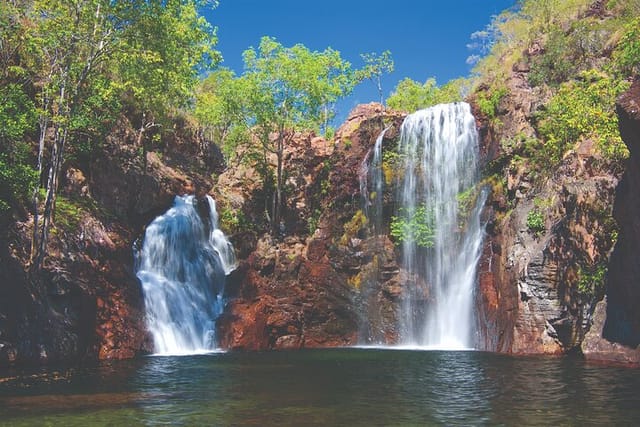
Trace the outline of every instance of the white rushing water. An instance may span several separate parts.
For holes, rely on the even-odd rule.
[[[235,268],[235,257],[232,245],[218,228],[218,217],[213,198],[206,196],[207,208],[198,213],[196,197],[190,196],[176,196],[173,206],[164,214],[158,217],[147,227],[142,247],[137,254],[137,276],[142,284],[146,313],[147,325],[153,337],[156,354],[191,354],[216,350],[215,321],[222,312],[225,276]],[[209,215],[203,220],[202,213]]]
[[[409,115],[402,125],[399,152],[404,161],[405,174],[400,184],[398,198],[400,205],[398,216],[415,225],[402,244],[403,265],[409,276],[407,297],[403,299],[400,320],[400,345],[440,349],[472,349],[475,324],[473,310],[476,267],[479,259],[484,231],[480,221],[480,213],[487,194],[475,188],[478,180],[478,136],[469,105],[465,103],[455,103],[435,106]]]

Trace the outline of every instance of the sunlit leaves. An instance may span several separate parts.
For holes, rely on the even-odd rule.
[[[616,71],[620,72],[623,74],[640,74],[640,17],[637,17],[628,23],[624,28],[624,33],[619,42],[613,54],[613,61]]]
[[[314,129],[331,119],[334,113],[330,107],[335,101],[351,92],[356,81],[350,64],[342,59],[339,52],[329,48],[321,52],[311,50],[300,44],[288,48],[281,45],[273,38],[263,37],[257,50],[251,47],[243,55],[246,70],[242,77],[245,81],[248,108],[253,125],[273,127],[273,130],[290,129]]]
[[[628,83],[616,81],[597,71],[588,71],[581,74],[580,79],[563,84],[544,110],[539,115],[538,129],[544,140],[544,148],[548,155],[549,160],[557,162],[562,157],[563,153],[581,138],[592,138],[597,142],[600,149],[607,157],[615,159],[625,158],[628,154],[619,134],[617,117],[614,110],[615,98],[628,87]]]
[[[435,78],[429,78],[423,85],[408,78],[405,78],[399,82],[393,93],[387,100],[387,105],[391,108],[401,111],[411,112],[438,104],[454,102],[462,100],[468,91],[469,81],[465,79],[455,79],[442,86],[438,87]]]
[[[435,242],[435,219],[433,210],[425,206],[421,206],[415,209],[411,210],[400,208],[399,216],[394,216],[391,218],[390,233],[397,243],[408,242],[413,242],[419,247],[426,248],[430,248],[434,246]]]

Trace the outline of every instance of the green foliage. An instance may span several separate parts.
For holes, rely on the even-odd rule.
[[[544,84],[557,85],[568,80],[591,63],[602,51],[604,47],[604,41],[602,37],[602,31],[595,21],[583,19],[573,23],[570,30],[566,32],[558,26],[553,26],[549,30],[542,55],[534,57],[529,75],[529,81],[534,87]]]
[[[38,176],[37,173],[31,165],[32,159],[29,152],[29,148],[26,143],[20,142],[0,149],[0,214],[6,213],[13,205],[18,204],[25,205],[37,181]]]
[[[567,70],[566,56],[561,49],[568,44],[559,28],[570,28],[580,15],[584,13],[593,1],[589,0],[525,0],[518,2],[518,6],[505,11],[495,17],[483,32],[488,35],[489,40],[483,42],[483,46],[490,46],[490,53],[477,61],[474,72],[482,84],[477,87],[500,85],[511,73],[514,65],[524,60],[522,53],[541,43],[544,49],[551,48],[551,52],[544,53],[541,58],[535,58],[532,65],[533,81],[537,84],[543,82],[545,73],[556,74],[553,79],[563,81]],[[579,34],[583,29],[577,31],[571,30],[576,34],[573,41],[579,44],[580,40]],[[589,40],[599,33],[595,27],[589,34]],[[553,69],[553,58],[560,59],[557,70]],[[553,39],[548,47],[544,45],[550,38]],[[492,108],[486,108],[486,112],[491,112]]]
[[[309,234],[313,234],[317,228],[319,223],[320,217],[322,212],[320,209],[316,209],[312,212],[314,213],[309,217],[308,222],[308,230]]]
[[[76,230],[81,223],[86,212],[85,208],[76,200],[62,196],[57,197],[56,207],[57,211],[56,216],[56,227],[60,228],[66,231]]]
[[[526,220],[526,224],[529,230],[536,236],[541,235],[546,229],[545,220],[543,212],[536,207],[528,212]]]
[[[33,160],[30,154],[28,145],[21,141],[26,134],[34,130],[36,113],[34,104],[25,93],[19,84],[8,84],[0,87],[0,148],[0,214],[8,212],[16,204],[25,204],[37,179],[37,174],[32,165]]]
[[[151,122],[161,122],[173,108],[187,106],[192,100],[193,92],[198,80],[199,74],[209,69],[219,62],[221,56],[213,48],[217,40],[214,29],[199,12],[201,8],[210,6],[211,2],[205,0],[134,1],[128,7],[126,2],[116,2],[116,8],[121,18],[131,20],[134,25],[130,25],[123,31],[121,47],[118,51],[116,65],[119,89],[127,93],[128,98],[143,115],[142,127]]]
[[[401,208],[399,212],[399,216],[394,216],[391,218],[390,231],[391,236],[395,239],[397,244],[404,242],[414,242],[418,247],[427,248],[433,247],[435,243],[435,227],[433,210],[425,206],[421,206],[413,210]]]
[[[334,127],[330,126],[326,126],[324,129],[324,138],[327,140],[332,140],[335,136],[336,130]]]
[[[502,99],[508,92],[506,88],[502,85],[478,92],[476,102],[482,114],[489,119],[494,119],[497,113],[499,104]]]
[[[567,38],[561,29],[556,27],[552,31],[549,35],[545,47],[544,53],[538,57],[534,58],[529,75],[529,83],[533,86],[538,86],[544,84],[558,84],[567,80],[572,74],[574,70],[574,64],[567,53],[569,51]]]
[[[347,138],[346,137],[343,141],[344,146],[345,150],[349,150],[351,147],[353,143],[351,139]]]
[[[256,127],[263,142],[269,146],[270,142],[265,140],[269,132],[280,132],[284,130],[315,129],[333,117],[334,112],[326,108],[351,92],[357,81],[349,63],[342,59],[339,52],[329,48],[321,52],[311,50],[300,44],[290,47],[284,47],[273,38],[263,37],[258,49],[250,48],[244,52],[245,73],[241,76],[245,99],[245,111],[249,124]]]
[[[471,212],[475,205],[479,194],[478,187],[473,186],[459,193],[456,196],[458,208],[458,215],[462,222],[466,223],[470,212]]]
[[[625,26],[623,34],[612,55],[613,63],[613,68],[622,75],[640,74],[640,17],[636,17]]]
[[[24,91],[21,85],[14,83],[10,83],[0,87],[0,125],[0,141],[5,146],[11,142],[21,140],[27,132],[32,132],[35,128],[36,112],[34,104]]]
[[[226,68],[219,68],[207,76],[199,85],[196,91],[196,102],[194,113],[207,138],[220,146],[227,159],[231,159],[237,155],[236,147],[249,139],[248,130],[243,123],[242,89],[241,83],[236,77],[233,71]]]
[[[242,210],[236,210],[225,207],[220,210],[219,215],[219,220],[220,228],[227,234],[232,234],[244,231],[248,231],[253,229],[253,226],[244,214]]]
[[[383,102],[383,94],[381,80],[384,73],[392,73],[394,70],[394,63],[390,51],[386,50],[382,54],[370,53],[360,55],[365,64],[364,68],[356,72],[356,78],[361,79],[369,79],[375,83],[379,93],[381,105]]]
[[[358,210],[351,219],[351,220],[344,225],[343,229],[344,231],[341,237],[340,242],[341,245],[346,246],[351,238],[355,237],[368,224],[368,220],[366,216],[362,210]]]
[[[454,102],[463,100],[465,94],[468,90],[469,81],[465,79],[458,79],[452,80],[438,88],[435,78],[429,78],[423,85],[407,77],[399,82],[394,91],[387,100],[387,105],[395,110],[411,112],[430,107],[437,104]]]
[[[538,130],[544,141],[543,149],[549,162],[556,163],[561,159],[565,151],[582,138],[592,138],[596,141],[601,152],[609,159],[618,160],[628,157],[628,152],[619,135],[617,117],[613,108],[615,104],[615,98],[628,87],[628,83],[614,80],[602,73],[594,70],[581,73],[579,80],[569,82],[561,85],[557,93],[549,102],[545,109],[538,116]]]
[[[70,196],[59,195],[56,200],[56,220],[55,224],[57,228],[69,232],[74,232],[78,230],[84,220],[85,216],[89,215],[106,220],[110,220],[114,218],[112,213],[99,206],[97,202],[93,199],[88,197]]]
[[[389,186],[398,178],[404,174],[405,156],[392,149],[385,149],[382,154],[382,162],[381,167],[386,185]]]
[[[593,298],[599,295],[601,295],[604,290],[605,280],[607,272],[607,267],[606,263],[602,263],[590,268],[586,268],[580,267],[578,274],[579,275],[578,284],[578,291],[584,295]]]

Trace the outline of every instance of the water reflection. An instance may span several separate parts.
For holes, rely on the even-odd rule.
[[[437,352],[385,350],[342,349],[292,352],[218,354],[188,357],[154,357],[93,367],[47,372],[17,374],[0,382],[0,425],[62,424],[67,425],[109,424],[146,425],[170,424],[175,425],[494,425],[638,425],[640,421],[640,372],[636,370],[590,366],[576,359],[519,358],[476,352]]]

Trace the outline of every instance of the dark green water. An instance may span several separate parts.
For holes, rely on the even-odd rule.
[[[640,370],[594,366],[570,358],[519,358],[475,352],[453,352],[346,349],[295,352],[233,353],[178,357],[152,357],[91,367],[2,374],[0,382],[0,425],[44,425],[77,426],[104,425],[221,425],[367,426],[376,425],[640,425]]]

